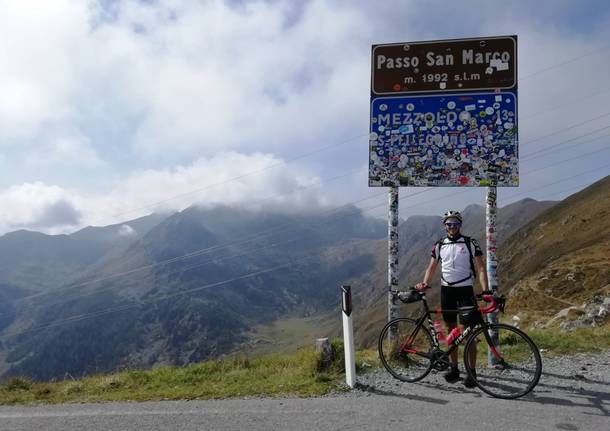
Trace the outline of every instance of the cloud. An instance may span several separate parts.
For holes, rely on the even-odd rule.
[[[124,224],[120,226],[118,231],[118,235],[122,237],[132,237],[137,235],[137,233],[135,229],[129,225],[128,224]]]
[[[57,232],[77,226],[82,215],[75,202],[77,197],[58,186],[50,186],[40,182],[11,186],[0,194],[0,232],[4,233],[19,228],[26,228],[40,230],[51,233]]]
[[[65,233],[86,225],[108,225],[122,222],[155,212],[181,210],[193,204],[209,207],[222,204],[255,210],[273,208],[279,211],[290,212],[325,207],[331,204],[322,190],[320,178],[287,164],[282,160],[268,154],[256,153],[249,156],[231,151],[208,158],[199,158],[192,163],[154,170],[150,169],[133,172],[114,181],[109,191],[94,194],[80,192],[38,182],[13,186],[0,195],[0,234],[18,228],[36,229],[48,233]],[[125,224],[120,228],[119,235],[136,234],[129,225]]]
[[[107,194],[83,201],[83,206],[91,209],[86,212],[91,224],[106,224],[134,218],[151,212],[169,210],[181,210],[195,203],[202,206],[227,205],[247,207],[253,209],[272,206],[288,211],[292,211],[308,207],[324,206],[328,203],[319,191],[319,178],[291,166],[269,154],[256,153],[251,155],[246,155],[234,152],[227,152],[208,158],[200,158],[189,164],[155,170],[149,169],[131,173],[115,183],[111,191]]]
[[[604,119],[546,139],[530,142],[551,132],[607,111],[606,74],[610,60],[603,47],[610,40],[609,9],[603,2],[587,9],[568,1],[546,2],[517,1],[502,4],[480,1],[468,4],[434,1],[354,1],[222,0],[90,1],[51,0],[35,4],[0,0],[3,12],[0,16],[0,83],[0,144],[3,148],[5,184],[58,186],[89,223],[122,222],[121,217],[140,214],[137,208],[161,200],[168,207],[182,208],[192,202],[241,204],[240,199],[258,198],[313,181],[318,193],[300,193],[293,199],[270,199],[266,203],[289,206],[296,202],[345,202],[379,190],[367,190],[365,174],[351,182],[323,183],[322,178],[354,170],[368,162],[366,137],[318,154],[315,149],[367,134],[369,109],[370,45],[374,43],[518,33],[519,39],[520,99],[520,134],[522,155],[563,139],[575,137],[604,125]],[[248,172],[240,163],[261,168],[265,162],[280,163],[280,167],[253,176],[193,194],[188,193],[220,179],[226,182],[234,172]],[[584,151],[575,145],[571,151],[553,153],[533,164],[522,163],[522,172]],[[575,62],[534,74],[552,65],[592,52]],[[562,177],[565,165],[544,173],[546,178]],[[534,184],[536,176],[523,176],[523,187]],[[595,159],[586,159],[569,169],[581,168]],[[201,168],[213,172],[207,176],[200,174]],[[288,164],[288,159],[311,153]],[[429,205],[434,212],[443,202]]]
[[[51,228],[65,226],[74,226],[79,222],[81,215],[79,211],[68,201],[65,199],[61,199],[46,207],[42,212],[37,219],[30,223],[30,226],[45,228]]]
[[[3,89],[0,95],[0,145],[26,141],[37,136],[46,125],[71,120],[75,108],[69,103],[82,82],[82,76],[79,72],[80,57],[78,53],[87,27],[87,4],[62,0],[38,3],[2,1],[0,19],[0,53],[2,65],[0,69],[0,81]]]
[[[29,155],[27,162],[35,167],[47,165],[75,165],[80,167],[93,168],[100,168],[104,163],[95,150],[90,144],[88,139],[84,137],[64,137],[56,140],[49,145],[40,147]]]

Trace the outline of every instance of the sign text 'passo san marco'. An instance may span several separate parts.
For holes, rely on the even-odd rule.
[[[426,52],[423,59],[418,56],[407,56],[391,57],[381,54],[376,56],[376,70],[389,69],[396,69],[415,68],[423,64],[429,67],[440,66],[453,66],[457,64],[468,65],[490,65],[497,62],[506,63],[510,63],[512,59],[511,53],[508,51],[478,52],[473,49],[463,49],[457,60],[460,63],[456,63],[456,55],[449,53],[444,54],[431,51]]]

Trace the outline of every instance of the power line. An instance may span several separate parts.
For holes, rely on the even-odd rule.
[[[246,178],[250,176],[264,172],[279,166],[285,165],[291,162],[312,156],[312,155],[316,154],[345,145],[357,139],[363,138],[369,134],[365,133],[348,139],[339,143],[334,143],[300,155],[285,160],[281,162],[274,163],[257,170],[248,172],[244,174],[233,177],[226,180],[210,184],[203,187],[186,192],[172,197],[123,212],[114,214],[113,217],[117,218],[122,215],[129,214],[144,209],[153,208],[165,203],[188,196],[235,181]]]
[[[606,113],[594,118],[583,121],[579,123],[573,124],[564,128],[528,141],[529,145],[533,143],[564,132],[565,131],[573,129],[580,126],[597,120],[605,117],[610,116],[610,112],[606,112]]]
[[[182,295],[230,283],[239,280],[274,271],[297,263],[314,256],[304,256],[306,257],[295,258],[292,262],[276,266],[263,270],[257,271],[234,278],[189,289],[160,297],[142,301],[138,303],[122,306],[80,315],[73,316],[33,328],[27,330],[1,335],[0,339],[4,339],[25,333],[36,331],[65,324],[97,317],[108,314],[133,308]],[[552,183],[547,184],[541,187],[524,191],[508,197],[512,198],[520,194],[528,193],[578,177],[610,166],[610,163],[591,170],[587,170],[586,172],[574,175]],[[469,190],[464,190],[447,195],[447,197],[452,196],[458,193],[463,193]],[[422,204],[426,202],[421,202],[417,204],[410,206],[411,208]],[[403,199],[411,196],[404,196],[400,199]],[[424,190],[420,192],[423,193],[430,190]],[[313,255],[318,255],[316,251]]]
[[[536,71],[527,75],[519,77],[519,82],[525,80],[542,73],[564,65],[572,63],[583,58],[597,53],[606,49],[610,48],[610,44],[601,46],[601,47],[583,54],[576,57],[571,58]]]
[[[287,229],[289,230],[296,226],[300,226],[299,222],[289,222],[280,226],[276,226],[253,234],[248,237],[226,243],[216,245],[198,250],[161,261],[131,269],[127,271],[121,272],[66,286],[62,289],[73,289],[115,278],[126,276],[163,265],[169,264],[199,256],[230,247],[236,245],[241,245],[267,237],[271,234],[279,233]],[[325,213],[331,215],[336,212],[340,211],[344,208],[383,195],[387,195],[385,191],[365,198],[347,203],[340,207],[331,209]],[[57,294],[57,289],[52,292],[42,292],[17,299],[14,303],[20,302],[37,297]],[[609,128],[609,126],[593,131],[555,145],[553,147],[571,142],[584,136],[588,136],[592,133]],[[328,181],[344,177],[348,175],[360,171],[356,170],[327,179]],[[407,196],[413,196],[430,190],[415,193]],[[271,199],[278,194],[264,199]],[[459,193],[453,191],[453,195]],[[525,160],[529,159],[526,156]],[[468,188],[463,191],[468,191]]]
[[[527,172],[527,175],[540,171],[545,170],[551,167],[554,167],[558,165],[566,163],[571,162],[574,160],[586,157],[602,152],[610,150],[610,146],[609,146],[587,153],[572,157],[559,163],[554,164],[536,169],[532,171]]]
[[[288,222],[288,223],[257,232],[245,238],[196,250],[185,254],[166,259],[156,263],[142,266],[126,271],[117,273],[87,281],[69,285],[63,288],[70,289],[87,286],[87,285],[122,276],[128,275],[148,269],[182,260],[191,258],[233,245],[241,245],[265,237],[268,233],[272,233],[285,227],[297,223],[295,222]],[[351,202],[339,207],[331,208],[321,214],[337,212],[341,210],[345,207],[371,199],[385,194],[384,191],[362,199]],[[290,193],[297,189],[291,189],[285,193],[273,195],[259,200],[254,200],[250,202],[260,203],[270,199]],[[327,182],[345,177],[355,173],[361,171],[361,168],[339,175],[335,176],[327,180]],[[17,299],[20,301],[46,295],[55,294],[50,292],[41,292]],[[309,187],[302,187],[298,190],[304,189]]]
[[[182,197],[197,193],[210,188],[215,187],[262,172],[277,166],[284,165],[289,162],[303,158],[319,152],[345,144],[361,137],[366,136],[366,133],[342,143],[330,145],[279,163],[273,164],[259,170],[250,172],[224,181],[209,185],[205,187],[181,194],[165,200],[136,209],[117,214],[120,215],[133,212],[139,209],[153,207],[166,202]],[[598,50],[587,53],[575,58],[553,65],[521,78],[526,79],[530,77],[562,65],[570,63],[598,51]],[[570,129],[587,123],[608,115],[610,115],[610,112],[599,117],[577,124],[568,127],[548,135],[543,136],[529,142],[530,143],[549,137]],[[172,258],[172,261],[176,261],[177,258]],[[91,282],[99,281],[98,279]],[[543,168],[544,170],[550,166]],[[69,286],[72,288],[77,286]],[[607,47],[602,48],[607,50]],[[464,192],[469,190],[467,188]],[[422,192],[425,192],[430,190],[426,190]],[[565,179],[559,182],[567,180]]]
[[[559,143],[544,147],[528,154],[527,154],[522,158],[520,158],[520,161],[526,161],[540,157],[541,156],[531,157],[540,153],[545,153],[552,149],[557,148],[566,144],[601,131],[605,130],[610,129],[610,124],[601,128],[592,131],[567,140],[563,141]],[[587,143],[609,136],[608,134],[597,137],[589,141],[583,143]]]
[[[254,171],[220,182],[216,183],[185,193],[140,208],[147,208],[198,192],[265,171],[279,165],[283,165],[292,161],[304,158],[320,152],[346,144],[356,139],[366,136],[366,133],[346,140],[338,144],[331,144],[307,153],[302,154],[286,161],[270,165],[261,169]],[[187,258],[194,257],[207,252],[224,246],[214,246],[209,248],[195,251],[185,255],[179,256],[160,262],[151,265],[147,265],[122,273],[115,274],[99,279],[92,280],[75,285],[67,286],[67,288],[73,288],[101,281],[110,278],[126,275],[156,266],[170,263]],[[567,127],[527,142],[529,144],[580,126],[604,117],[610,115],[610,112],[588,120]],[[523,161],[535,158],[530,156],[541,153],[596,132],[610,128],[609,126],[588,133],[534,152],[521,159]],[[44,292],[28,296],[20,299],[23,300],[47,294]],[[276,196],[282,196],[279,194],[260,200],[261,201],[271,199]],[[564,63],[559,64],[545,69],[543,71],[559,66]],[[341,175],[328,180],[329,181],[346,176]],[[128,213],[138,209],[134,209],[117,215]],[[255,240],[259,238],[255,237],[250,240]],[[581,58],[581,55],[575,59]],[[358,201],[352,203],[358,203]]]
[[[608,88],[603,90],[595,92],[579,98],[565,101],[560,105],[554,108],[537,111],[533,113],[524,113],[525,117],[529,120],[533,118],[559,110],[566,108],[571,108],[573,104],[585,100],[603,95],[610,92],[610,88]]]
[[[113,217],[117,218],[122,215],[129,214],[144,209],[153,208],[176,199],[198,193],[205,190],[250,176],[263,172],[278,166],[284,165],[293,161],[299,160],[324,151],[344,145],[354,140],[359,139],[368,135],[368,132],[348,139],[338,144],[331,144],[284,161],[272,164],[258,170],[249,172],[217,183],[212,184],[196,189],[159,201],[113,215]],[[519,82],[530,77],[578,60],[603,50],[608,49],[609,45],[605,45],[600,48],[567,60],[552,65],[534,72],[528,75],[520,77],[518,80]],[[584,96],[581,100],[601,94],[598,92],[589,96]]]
[[[525,193],[530,193],[554,185],[585,175],[592,173],[590,172],[595,172],[602,169],[610,167],[610,163],[609,163],[593,169],[590,169],[585,172],[581,173],[568,177],[563,178],[560,180],[550,183],[549,183],[537,188],[519,192],[512,195],[507,196],[508,199],[512,198],[516,196],[522,195]]]

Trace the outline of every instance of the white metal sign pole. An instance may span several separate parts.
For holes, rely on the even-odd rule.
[[[353,327],[351,315],[352,311],[352,303],[351,286],[341,286],[342,294],[343,328],[345,362],[346,380],[347,385],[352,389],[355,385],[356,381],[355,358],[353,334]]]
[[[391,291],[398,289],[398,224],[399,188],[394,186],[389,189],[389,203],[388,226],[388,312],[388,321],[397,317],[397,307],[394,301]]]
[[[491,186],[487,188],[486,205],[486,237],[487,241],[486,254],[486,264],[489,286],[494,293],[498,291],[497,276],[497,269],[498,265],[497,252],[497,229],[496,225],[497,217],[497,191],[495,175],[491,175]],[[488,365],[496,365],[496,358],[488,348]],[[490,313],[488,317],[490,323],[498,323],[498,312]],[[498,346],[498,335],[497,331],[491,331],[490,335],[495,346]]]

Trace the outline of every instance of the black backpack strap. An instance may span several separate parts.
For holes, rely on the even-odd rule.
[[[441,273],[441,280],[449,286],[457,285],[455,284],[461,283],[470,279],[471,277],[471,275],[470,275],[467,277],[457,281],[453,282],[449,282],[446,280],[444,278]],[[474,277],[474,273],[472,276],[473,277]]]
[[[440,240],[435,243],[435,249],[436,259],[439,263],[442,259],[441,258],[441,248],[443,244],[444,246],[444,238],[441,238]]]
[[[474,263],[474,255],[471,246],[472,245],[471,238],[466,236],[463,236],[466,245],[469,253],[469,257],[471,270],[473,278],[476,278],[476,273]]]

